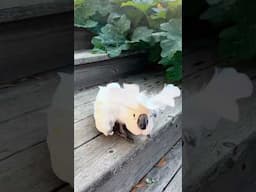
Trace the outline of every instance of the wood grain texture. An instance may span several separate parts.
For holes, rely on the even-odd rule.
[[[136,55],[128,56],[123,56],[116,58],[105,60],[98,61],[93,63],[80,65],[82,64],[80,64],[75,66],[75,89],[77,90],[94,86],[104,83],[112,81],[117,80],[121,77],[122,77],[140,72],[144,70],[146,63],[145,55],[143,54],[134,54]]]
[[[17,117],[29,112],[38,110],[46,107],[50,105],[52,97],[56,89],[59,82],[59,78],[55,72],[51,72],[46,74],[12,84],[6,86],[11,86],[9,87],[0,89],[0,122],[6,121]]]
[[[132,144],[125,141],[121,138],[115,137],[108,137],[100,136],[75,150],[75,186],[77,186],[76,191],[104,191],[108,192],[115,191],[128,191],[132,188],[133,184],[138,182],[151,168],[159,159],[164,154],[170,149],[168,148],[172,146],[181,138],[181,131],[180,124],[176,118],[171,122],[167,114],[165,117],[159,118],[158,130],[153,135],[151,139],[145,141]]]
[[[57,178],[51,169],[50,158],[47,143],[46,145],[47,129],[47,116],[48,108],[51,103],[52,97],[59,83],[59,78],[56,72],[54,71],[48,73],[39,75],[32,78],[28,78],[13,84],[5,85],[10,87],[0,89],[0,105],[3,110],[1,110],[0,135],[0,177],[1,189],[4,191],[36,191],[40,192],[49,191],[54,191],[65,184]]]
[[[156,181],[152,184],[147,184],[145,187],[139,188],[135,191],[138,192],[160,192],[164,190],[168,184],[174,182],[171,180],[176,180],[176,174],[181,167],[182,163],[182,148],[181,141],[179,141],[167,154],[162,157],[162,159],[167,163],[161,167],[153,167],[148,174],[145,175],[144,178],[154,179],[152,180]],[[177,188],[181,188],[183,186],[177,186]],[[173,192],[177,191],[173,190]]]
[[[79,132],[77,128],[81,130],[82,126],[78,127],[75,123],[75,146],[78,146],[75,150],[75,191],[116,191],[129,191],[134,183],[139,181],[159,159],[163,155],[181,138],[181,130],[179,122],[179,118],[175,117],[181,113],[181,105],[177,105],[177,109],[174,110],[169,108],[160,115],[156,121],[156,126],[153,132],[151,139],[145,141],[139,140],[134,143],[130,143],[119,137],[115,136],[111,137],[107,137],[100,135],[85,142],[85,140],[77,141],[77,138],[82,139],[87,135],[85,134],[92,131],[91,128],[96,129],[93,127],[87,127],[88,130],[84,129],[84,133]],[[139,85],[152,92],[161,90],[163,84],[162,78],[158,75],[140,75],[140,81]],[[77,104],[75,103],[75,111],[78,107],[88,105],[86,97],[79,93],[77,97]],[[129,79],[124,79],[120,81],[138,83],[132,75]],[[83,116],[91,115],[87,113],[82,114],[76,113],[80,117],[77,119],[83,119]],[[90,94],[89,98],[95,98],[94,94]],[[83,90],[85,95],[87,90]],[[81,134],[79,137],[76,133]],[[133,174],[133,178],[129,176]],[[92,114],[93,111],[89,112]]]
[[[86,64],[95,63],[103,61],[106,62],[107,60],[111,60],[116,58],[131,57],[135,55],[139,55],[144,53],[142,52],[137,52],[139,51],[123,53],[120,55],[114,58],[112,58],[106,53],[93,53],[92,50],[88,49],[81,49],[83,50],[79,50],[75,51],[74,60],[75,58],[75,65],[77,65],[77,66]]]
[[[14,0],[10,1],[4,1],[0,2],[0,23],[10,22],[15,21],[19,21],[25,19],[31,18],[48,15],[62,13],[70,11],[74,10],[73,9],[73,2],[69,0],[43,0],[23,1],[25,0],[17,1]]]
[[[90,32],[82,28],[75,27],[74,34],[74,47],[75,51],[78,50],[82,50],[94,48],[93,47],[91,43],[91,40],[93,36],[94,35]]]
[[[6,191],[24,191],[41,192],[50,191],[64,184],[56,177],[52,171],[50,164],[50,159],[47,144],[44,142],[35,145],[29,149],[19,153],[11,157],[6,160],[0,161],[0,176],[1,190]]]
[[[164,191],[165,192],[182,192],[182,169],[180,169],[173,179],[168,185]]]
[[[24,20],[19,22],[14,22],[1,24],[0,33],[0,83],[4,83],[16,80],[25,77],[44,72],[69,65],[73,66],[73,45],[73,13],[69,11],[69,13],[47,16]]]
[[[40,110],[41,111],[32,112],[21,116],[17,118],[0,124],[0,161],[16,154],[27,149],[37,143],[46,140],[47,132],[47,116],[46,111]]]

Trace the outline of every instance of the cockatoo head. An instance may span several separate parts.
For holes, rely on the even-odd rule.
[[[125,124],[127,128],[132,134],[137,135],[149,135],[152,129],[153,125],[152,117],[152,113],[150,109],[139,103],[136,104],[131,106],[126,106],[123,112],[123,116],[122,119],[125,119]]]

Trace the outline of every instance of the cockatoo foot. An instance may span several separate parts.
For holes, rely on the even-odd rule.
[[[131,133],[130,133],[126,127],[126,125],[118,122],[116,122],[114,126],[114,132],[119,136],[123,138],[129,142],[134,142],[134,140]]]

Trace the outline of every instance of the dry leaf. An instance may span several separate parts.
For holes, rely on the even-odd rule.
[[[135,192],[138,190],[136,189],[142,188],[146,186],[144,177],[140,182],[135,185],[130,192]]]
[[[136,186],[135,184],[135,188],[141,188],[145,187],[145,183],[146,182],[143,181],[139,182]]]
[[[162,158],[155,166],[160,168],[165,166],[167,162],[166,162],[165,158]]]

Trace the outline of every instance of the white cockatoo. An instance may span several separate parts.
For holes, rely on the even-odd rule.
[[[173,99],[180,96],[181,92],[179,88],[171,84],[165,86],[159,94],[154,95],[150,96],[145,94],[145,92],[140,92],[139,86],[135,84],[123,84],[123,88],[117,83],[110,83],[104,87],[100,85],[94,106],[94,115],[96,126],[96,128],[106,136],[114,134],[115,130],[114,128],[117,122],[119,124],[122,134],[124,133],[123,128],[124,128],[134,135],[150,135],[151,131],[153,127],[153,118],[158,110],[166,107],[167,106],[174,107],[175,103]]]

